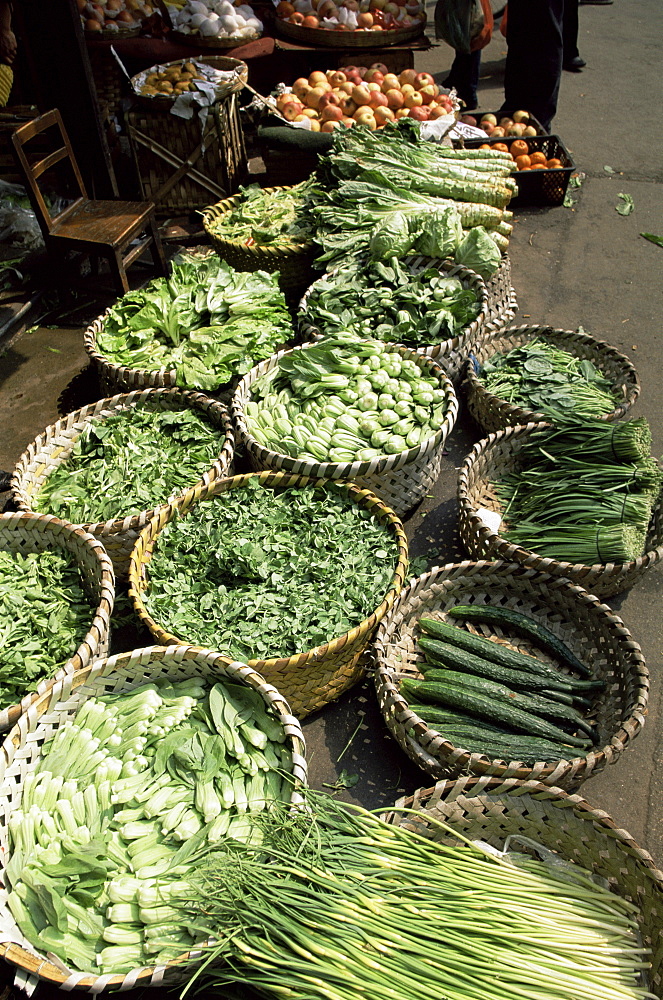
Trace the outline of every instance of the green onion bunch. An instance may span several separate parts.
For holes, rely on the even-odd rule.
[[[263,848],[239,844],[212,852],[193,877],[197,896],[182,917],[204,925],[215,940],[205,965],[195,971],[193,982],[237,999],[249,995],[297,1000],[426,1000],[436,996],[448,1000],[608,1000],[650,998],[640,973],[649,965],[639,939],[635,906],[596,882],[585,869],[556,860],[556,866],[521,853],[495,857],[433,817],[425,837],[413,827],[392,826],[372,813],[308,791],[308,812],[294,815],[283,809],[262,815]]]
[[[529,343],[514,348],[504,354],[498,353],[485,362],[477,377],[487,391],[512,404],[544,414],[554,420],[561,415],[573,414],[577,418],[596,418],[613,411],[620,400],[610,380],[588,359],[582,359],[541,338],[534,337]]]
[[[506,527],[501,533],[507,540],[544,557],[587,565],[629,562],[643,554],[654,505],[660,496],[663,474],[656,460],[650,455],[651,431],[644,417],[613,424],[598,420],[568,423],[554,430],[547,429],[534,432],[519,453],[519,469],[504,476],[494,487],[501,504]]]

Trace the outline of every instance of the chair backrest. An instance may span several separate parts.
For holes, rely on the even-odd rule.
[[[62,222],[83,202],[88,200],[86,189],[68,136],[59,109],[53,109],[17,128],[11,136],[16,161],[24,177],[27,192],[43,234],[48,235],[58,223]],[[33,145],[38,148],[35,153],[31,144],[39,136],[39,142]]]

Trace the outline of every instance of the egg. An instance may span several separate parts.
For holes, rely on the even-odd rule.
[[[263,25],[261,21],[257,17],[253,16],[248,18],[245,25],[253,31],[262,31]]]
[[[201,0],[189,0],[188,6],[193,13],[200,13],[207,17],[209,11],[205,3],[201,2]]]

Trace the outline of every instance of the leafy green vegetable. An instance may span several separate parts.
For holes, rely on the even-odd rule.
[[[663,247],[663,237],[653,234],[644,232],[639,235],[651,242],[660,247]]]
[[[624,216],[630,215],[633,211],[635,206],[634,201],[631,195],[627,193],[619,193],[618,197],[622,201],[615,206],[617,212]]]
[[[600,417],[614,410],[619,400],[611,382],[587,359],[582,359],[540,338],[534,338],[529,342],[502,354],[498,353],[485,362],[477,376],[487,391],[508,402],[536,412],[542,412],[554,421],[560,410],[581,417]]]
[[[280,246],[300,243],[311,238],[311,228],[301,211],[304,199],[314,183],[309,180],[289,188],[263,189],[257,184],[240,187],[236,199],[236,203],[230,211],[221,215],[214,215],[212,205],[201,212],[208,233],[223,239],[246,242],[247,245],[271,245],[276,243]]]
[[[75,652],[89,629],[94,612],[83,589],[80,572],[70,557],[57,550],[24,554],[0,551],[0,708],[6,708],[16,703],[43,678],[52,676]]]
[[[76,441],[69,457],[50,472],[33,502],[35,510],[65,518],[77,524],[108,520],[140,513],[168,500],[196,482],[218,460],[225,434],[193,410],[155,411],[135,408],[115,411],[104,418],[96,418],[88,422]]]
[[[437,268],[428,268],[414,275],[407,266],[394,257],[384,261],[360,261],[357,266],[345,266],[323,276],[312,285],[299,318],[330,337],[344,331],[362,338],[373,338],[417,347],[437,344],[456,335],[478,315],[480,306],[473,290],[464,288],[459,279],[447,276]]]
[[[421,220],[420,232],[414,245],[414,250],[425,256],[444,258],[454,257],[457,248],[464,236],[460,215],[455,208],[448,206],[426,214]]]
[[[501,254],[499,248],[483,226],[475,226],[469,230],[462,241],[458,246],[455,253],[455,261],[475,271],[483,278],[489,278],[497,269],[501,262]]]
[[[378,260],[388,257],[405,255],[413,246],[416,238],[416,230],[410,228],[408,217],[405,213],[396,211],[388,216],[376,225],[371,234],[369,245],[369,250],[372,258]]]
[[[98,350],[116,364],[153,371],[164,367],[176,369],[178,386],[211,391],[248,371],[259,361],[270,356],[276,348],[292,337],[292,322],[279,286],[277,273],[235,271],[225,262],[214,256],[194,260],[184,255],[174,262],[170,277],[153,279],[144,288],[128,292],[111,308],[97,337]]]
[[[151,617],[171,633],[193,643],[215,649],[240,660],[294,655],[331,640],[357,625],[380,605],[390,586],[398,557],[390,530],[349,498],[345,487],[332,483],[325,487],[276,490],[262,486],[255,477],[246,484],[199,503],[186,515],[167,525],[158,538],[149,567],[149,586],[143,600]]]

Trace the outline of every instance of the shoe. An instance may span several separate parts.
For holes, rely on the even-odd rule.
[[[585,60],[584,60],[578,55],[563,63],[563,69],[567,71],[576,72],[580,72],[587,65]]]

